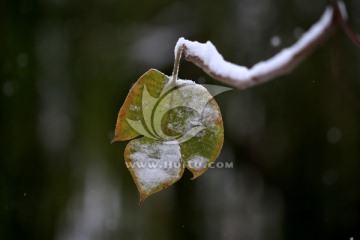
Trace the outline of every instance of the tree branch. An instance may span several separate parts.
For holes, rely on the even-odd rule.
[[[313,25],[295,44],[288,48],[284,49],[273,57],[265,61],[260,62],[249,68],[231,63],[224,60],[215,47],[210,41],[205,43],[193,42],[180,37],[175,47],[175,55],[178,56],[183,52],[186,60],[191,61],[212,77],[222,82],[239,89],[245,89],[260,84],[287,73],[295,67],[317,47],[328,38],[329,34],[340,24],[351,37],[352,40],[359,43],[359,36],[353,31],[351,31],[346,21],[347,17],[345,6],[342,1],[335,1],[332,5],[327,7],[320,20]]]
[[[334,4],[334,7],[335,11],[341,12],[339,20],[342,27],[345,32],[350,39],[356,46],[360,47],[360,35],[353,30],[349,25],[347,21],[347,14],[345,5],[341,0],[338,4]]]

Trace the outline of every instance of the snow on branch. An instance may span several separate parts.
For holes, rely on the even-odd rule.
[[[325,40],[331,31],[337,24],[339,20],[346,21],[347,17],[346,11],[343,2],[337,2],[336,0],[332,6],[328,6],[319,21],[314,24],[295,44],[288,48],[286,48],[268,60],[260,62],[249,68],[231,63],[224,60],[222,56],[211,42],[202,43],[190,41],[183,38],[179,39],[175,47],[175,61],[178,62],[183,51],[185,59],[194,63],[212,77],[222,82],[239,89],[243,89],[263,83],[281,75],[286,74],[294,68],[318,46]]]

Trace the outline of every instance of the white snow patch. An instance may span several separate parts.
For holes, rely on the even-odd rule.
[[[196,83],[194,81],[190,80],[177,79],[176,81],[176,85],[179,85],[177,86],[184,84],[189,84],[193,85]]]
[[[206,167],[209,161],[210,160],[204,157],[199,155],[194,155],[187,163],[187,164],[189,168],[197,170],[197,171],[202,169]]]
[[[348,20],[348,15],[345,4],[343,1],[338,1],[338,5],[340,12],[340,13],[344,20]]]
[[[211,104],[209,104],[203,109],[202,116],[202,124],[203,122],[205,126],[214,126],[216,122],[220,120],[221,119],[221,115],[220,111],[217,111],[213,109]]]
[[[135,105],[130,105],[130,110],[133,111],[140,111],[140,107]]]
[[[160,142],[146,143],[139,141],[133,141],[132,149],[136,151],[131,153],[129,157],[132,160],[134,173],[138,180],[139,185],[143,191],[148,193],[160,184],[174,180],[178,179],[180,177],[181,169],[181,157],[180,146],[175,144],[164,144]]]

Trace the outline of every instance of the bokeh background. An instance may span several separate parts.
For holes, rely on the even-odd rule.
[[[265,84],[244,91],[234,90],[216,97],[222,111],[225,130],[225,143],[218,162],[232,162],[234,167],[211,169],[196,181],[191,181],[189,172],[175,185],[149,198],[139,207],[137,190],[124,163],[123,154],[126,142],[110,144],[118,112],[132,84],[151,67],[170,75],[173,63],[173,49],[178,38],[182,37],[203,42],[211,39],[226,59],[247,66],[268,58],[292,43],[322,15],[327,1],[297,0],[226,0],[222,1],[124,0],[3,0],[0,4],[0,202],[0,239],[54,239],[59,240],[106,239],[255,239],[360,239],[360,49],[353,45],[341,31],[337,32],[320,48],[291,73]],[[202,83],[218,84],[193,64],[181,61],[180,77]],[[348,0],[349,22],[360,32],[360,1]]]

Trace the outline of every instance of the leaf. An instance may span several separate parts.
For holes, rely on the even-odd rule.
[[[193,173],[193,179],[204,173],[219,155],[223,142],[223,126],[221,114],[218,105],[206,88],[191,81],[178,80],[174,82],[167,76],[155,69],[151,69],[138,79],[130,91],[119,113],[115,130],[115,136],[113,141],[128,140],[143,134],[143,137],[130,141],[125,150],[125,161],[140,193],[140,202],[144,201],[147,197],[171,185],[181,178],[185,167]]]

